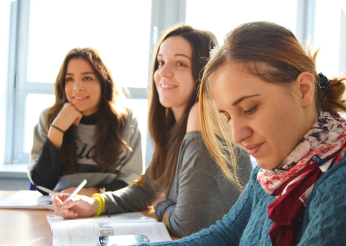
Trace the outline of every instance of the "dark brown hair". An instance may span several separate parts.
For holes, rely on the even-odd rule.
[[[68,64],[72,58],[80,58],[89,62],[101,84],[101,98],[98,106],[96,131],[95,135],[96,139],[91,158],[100,166],[109,171],[114,172],[120,152],[124,147],[130,149],[123,141],[120,136],[124,124],[124,120],[127,116],[127,113],[118,100],[123,95],[113,80],[110,70],[99,51],[93,48],[74,48],[68,52],[63,61],[55,82],[55,104],[49,109],[46,120],[47,128],[54,120],[62,108],[64,104],[68,101],[65,92],[65,77]],[[73,124],[65,133],[63,139],[63,153],[62,157],[63,169],[63,174],[74,173],[78,158],[76,152],[75,144],[76,132],[76,128]]]
[[[345,90],[345,86],[343,82],[346,78],[335,78],[329,79],[330,85],[328,90],[325,94],[321,92],[318,85],[319,81],[319,77],[316,71],[315,62],[318,50],[313,53],[309,51],[306,53],[291,31],[286,28],[270,22],[251,22],[239,26],[229,33],[226,37],[225,42],[219,50],[214,52],[210,60],[205,69],[205,73],[202,80],[200,93],[201,99],[200,108],[201,126],[203,135],[207,146],[226,175],[236,184],[237,180],[236,175],[230,173],[227,165],[231,165],[234,170],[236,170],[236,164],[232,155],[228,156],[221,154],[225,151],[231,152],[234,147],[229,137],[230,133],[229,124],[223,124],[215,106],[210,91],[210,83],[214,72],[224,64],[229,63],[235,63],[240,65],[244,73],[256,76],[267,82],[287,86],[295,82],[299,74],[303,72],[311,73],[315,79],[315,102],[316,110],[318,114],[321,110],[333,113],[340,111],[346,111],[346,107],[345,100],[342,100],[342,96]],[[215,130],[221,132],[222,137],[226,140],[226,144],[218,142],[214,135]],[[217,120],[217,130],[210,120],[210,111]]]
[[[210,50],[217,44],[216,38],[211,32],[198,30],[186,25],[178,25],[171,28],[165,32],[158,43],[157,49],[154,53],[154,62],[151,77],[151,92],[150,97],[148,122],[150,135],[154,143],[154,151],[151,163],[151,169],[150,173],[152,181],[153,187],[167,188],[170,190],[175,172],[179,149],[186,132],[187,122],[189,113],[192,107],[196,103],[197,97],[197,90],[200,84],[200,78],[202,75],[205,64],[206,65]],[[162,42],[168,38],[174,36],[178,36],[182,37],[190,43],[193,51],[192,60],[192,73],[195,83],[195,89],[180,120],[176,123],[172,110],[161,105],[155,83],[154,78],[154,74],[158,67],[157,56]]]

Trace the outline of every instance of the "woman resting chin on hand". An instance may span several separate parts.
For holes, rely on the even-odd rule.
[[[125,187],[138,179],[143,171],[141,141],[141,137],[138,127],[137,119],[133,116],[132,111],[121,104],[122,93],[117,87],[110,71],[101,53],[94,48],[75,48],[70,50],[63,61],[55,82],[55,104],[41,113],[38,124],[34,127],[34,138],[28,175],[32,183],[56,191],[63,191],[70,194],[82,180],[87,179],[87,187],[78,193],[89,196],[102,191],[114,191]]]

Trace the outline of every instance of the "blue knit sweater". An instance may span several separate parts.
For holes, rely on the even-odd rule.
[[[271,245],[270,237],[268,232],[273,223],[268,217],[268,212],[267,207],[274,199],[274,197],[265,193],[257,180],[257,174],[260,168],[256,166],[251,175],[251,179],[240,197],[229,213],[224,216],[222,221],[217,221],[216,225],[210,227],[185,238],[172,242],[145,244],[142,245],[232,245],[242,245],[246,246],[253,245]],[[325,245],[346,245],[346,157],[324,174],[323,174],[316,184],[308,200],[304,216],[298,228],[295,241],[297,245],[316,245],[320,246]]]

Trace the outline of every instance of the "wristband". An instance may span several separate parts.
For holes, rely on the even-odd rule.
[[[98,193],[96,193],[92,195],[92,199],[93,198],[97,200],[99,204],[97,212],[94,216],[96,217],[100,215],[103,211],[105,202],[104,198]]]
[[[52,124],[50,124],[50,126],[56,129],[64,134],[66,132],[56,126]]]

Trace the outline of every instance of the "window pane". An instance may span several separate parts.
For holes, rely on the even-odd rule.
[[[33,140],[33,130],[34,126],[38,123],[40,113],[46,108],[50,107],[54,104],[55,100],[55,96],[53,95],[37,94],[27,94],[26,106],[26,110],[25,139],[25,146],[24,148],[26,153],[30,153],[31,151]]]
[[[296,26],[297,0],[260,0],[262,1],[254,0],[245,0],[241,1],[237,0],[231,0],[227,1],[223,0],[214,0],[211,5],[209,0],[187,0],[186,19],[186,23],[196,28],[210,30],[215,34],[221,45],[226,34],[234,28],[243,23],[255,21],[271,21],[289,28],[293,32],[295,32]]]
[[[147,140],[146,142],[148,129],[147,125],[148,105],[148,100],[146,99],[129,99],[125,101],[125,106],[131,109],[136,117],[137,117],[138,122],[141,133],[142,146],[143,162],[144,163],[147,147],[151,147],[150,146],[146,146]],[[149,156],[153,155],[151,154],[153,153],[148,153]]]
[[[346,19],[345,11],[341,7],[338,1],[329,1],[315,0],[315,9],[314,36],[312,37],[313,43],[313,47],[317,48],[321,47],[318,55],[316,64],[318,73],[321,72],[329,78],[338,76],[342,71],[346,75]]]
[[[57,74],[63,59],[68,51],[75,47],[93,47],[103,52],[112,72],[114,78],[120,86],[131,87],[147,87],[148,73],[150,24],[151,8],[151,0],[128,0],[124,1],[104,0],[57,0],[53,1],[39,0],[31,0],[30,11],[29,55],[28,62],[28,82],[37,82],[54,83]]]

